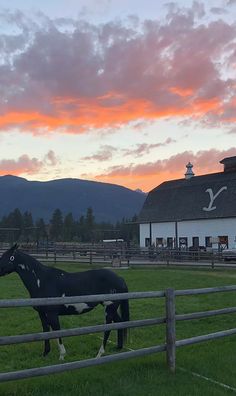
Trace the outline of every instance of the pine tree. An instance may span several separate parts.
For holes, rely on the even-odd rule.
[[[63,240],[66,241],[72,241],[75,235],[75,224],[72,213],[71,212],[67,214],[64,219],[63,230]]]
[[[87,210],[85,222],[86,230],[86,238],[88,242],[93,242],[94,240],[95,221],[94,214],[93,216],[93,211],[91,207],[88,207]]]
[[[35,233],[33,220],[32,215],[30,212],[26,211],[22,216],[22,239],[27,242],[35,240]]]
[[[48,241],[48,238],[46,226],[43,218],[41,218],[37,220],[35,225],[36,227],[36,239],[39,243],[39,241],[44,241],[42,242]]]
[[[84,216],[81,216],[77,225],[77,232],[78,240],[82,242],[86,241],[85,240],[85,228],[86,228],[85,224],[85,220]]]
[[[53,213],[52,217],[50,221],[50,227],[49,231],[51,240],[56,241],[60,241],[62,240],[63,232],[63,217],[62,213],[60,209],[56,209]]]
[[[16,228],[16,230],[9,231],[8,234],[8,238],[9,238],[11,242],[19,240],[20,236],[22,232],[23,226],[23,222],[22,215],[19,209],[17,208],[12,212],[10,212],[6,219],[5,227],[8,228]]]

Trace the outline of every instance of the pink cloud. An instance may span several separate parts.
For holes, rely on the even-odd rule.
[[[141,120],[143,122],[165,117],[177,117],[203,121],[214,125],[220,121],[227,124],[235,122],[236,105],[233,99],[236,93],[235,78],[235,59],[232,54],[236,32],[236,25],[222,20],[213,21],[205,24],[200,20],[205,14],[203,3],[193,2],[191,7],[182,8],[173,3],[169,7],[167,19],[162,21],[157,20],[135,21],[130,18],[129,24],[119,21],[107,23],[98,26],[75,20],[67,20],[66,23],[71,25],[71,30],[61,29],[58,22],[46,18],[32,22],[21,13],[2,13],[1,18],[18,27],[19,35],[0,35],[2,44],[0,54],[4,61],[0,67],[0,129],[5,130],[15,127],[37,134],[43,131],[58,132],[81,133],[93,128],[106,128]],[[224,65],[219,64],[224,57]]]
[[[10,174],[14,175],[18,175],[25,174],[31,175],[39,173],[43,169],[48,166],[55,166],[58,161],[55,156],[54,152],[51,150],[44,156],[43,160],[39,160],[39,159],[35,157],[31,158],[26,154],[24,154],[17,159],[4,159],[0,160],[0,175]]]
[[[144,191],[148,191],[165,181],[174,179],[183,178],[186,171],[185,165],[190,161],[194,166],[193,171],[197,175],[223,171],[222,166],[219,161],[224,158],[236,155],[236,148],[229,148],[231,149],[221,151],[216,149],[204,150],[199,151],[195,154],[191,151],[187,151],[174,155],[167,159],[136,165],[131,163],[127,165],[113,166],[109,168],[102,174],[96,175],[96,179],[108,182],[121,184],[131,188],[137,188],[141,186]]]

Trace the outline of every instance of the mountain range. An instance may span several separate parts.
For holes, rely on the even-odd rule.
[[[88,207],[92,207],[96,222],[106,221],[114,223],[123,219],[121,218],[132,218],[135,214],[139,214],[147,194],[138,191],[134,191],[119,185],[71,178],[60,179],[48,181],[30,181],[24,178],[8,175],[0,177],[0,218],[8,214],[16,208],[19,208],[21,212],[30,211],[34,219],[43,218],[46,222],[50,219],[54,210],[58,208],[65,214],[71,212],[76,220],[81,216],[85,215]]]

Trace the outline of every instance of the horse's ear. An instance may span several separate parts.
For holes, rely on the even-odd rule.
[[[14,251],[17,249],[19,248],[17,247],[19,247],[17,243],[16,243],[12,246],[11,250]]]

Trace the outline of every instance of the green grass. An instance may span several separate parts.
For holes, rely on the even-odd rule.
[[[236,388],[235,366],[236,360],[236,337],[232,336],[218,340],[177,349],[177,369],[175,375],[169,373],[166,364],[164,353],[87,369],[83,369],[61,374],[35,378],[29,380],[13,381],[0,384],[0,396],[22,395],[27,396],[63,396],[67,395],[94,396],[142,396],[147,394],[151,396],[158,395],[226,395],[233,392],[217,385],[192,375],[191,371],[213,379]],[[236,284],[236,271],[232,270],[165,269],[133,269],[116,271],[126,279],[130,291],[162,290],[168,287],[180,289],[210,287]],[[43,347],[42,342],[7,346],[2,346],[0,350],[0,371],[4,372],[54,364],[58,364],[58,352],[56,342],[52,341],[52,352],[45,359],[41,355]],[[41,331],[41,325],[36,312],[32,308],[0,309],[0,336],[29,333]],[[176,306],[177,314],[227,307],[236,305],[236,292],[205,295],[177,297]],[[197,335],[218,331],[235,327],[235,314],[183,322],[177,322],[177,340]],[[100,345],[102,333],[78,337],[65,338],[64,343],[67,351],[66,362],[95,357]],[[161,344],[165,342],[165,325],[131,330],[130,337],[127,347],[133,349]],[[164,299],[130,300],[131,320],[164,316]],[[17,275],[13,274],[0,279],[0,298],[21,298],[28,297],[27,292]],[[100,307],[91,312],[80,316],[70,316],[61,318],[62,328],[66,328],[99,324],[104,322],[103,308]],[[116,336],[114,331],[111,336],[111,342],[107,347],[107,354],[116,352],[115,346]],[[60,266],[69,271],[81,270],[81,267],[64,264]]]

